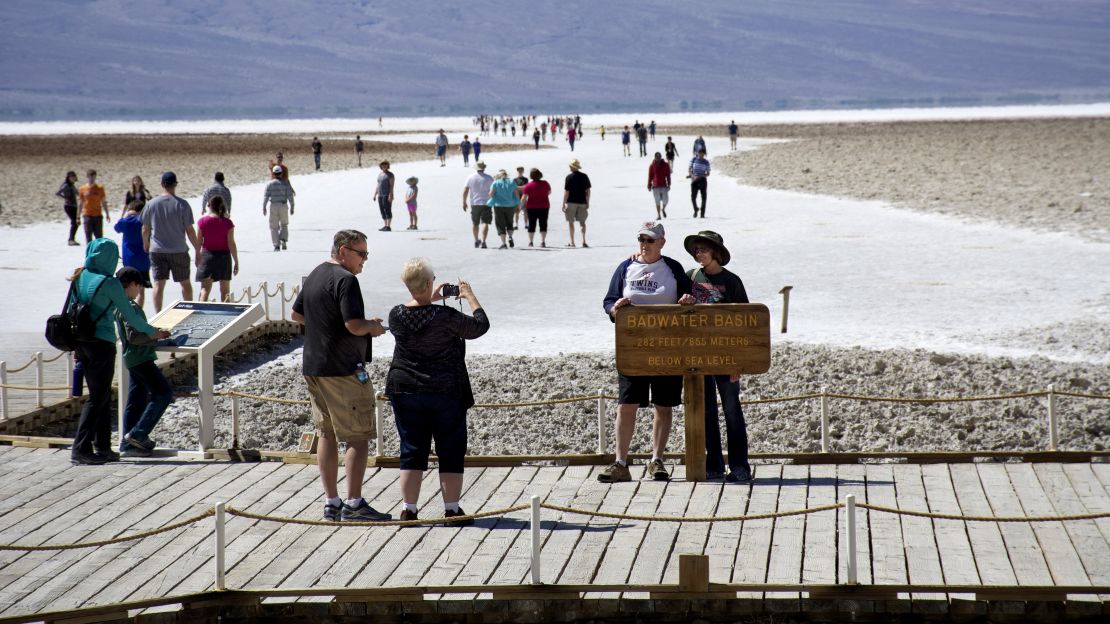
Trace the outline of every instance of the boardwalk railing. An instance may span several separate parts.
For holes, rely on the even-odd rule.
[[[530,509],[528,528],[531,534],[530,575],[533,586],[540,586],[542,558],[541,509],[567,514],[622,520],[653,522],[697,523],[743,522],[779,518],[844,509],[847,532],[847,572],[844,583],[820,586],[825,589],[840,587],[848,589],[863,588],[858,582],[856,558],[857,531],[856,510],[914,516],[947,521],[999,523],[1041,523],[1087,521],[1110,518],[1110,511],[1056,516],[984,516],[937,513],[856,502],[855,495],[849,494],[844,502],[800,509],[745,515],[693,517],[640,515],[589,510],[540,502],[540,496],[531,495],[529,503],[463,516],[402,521],[356,522],[314,520],[258,514],[229,507],[222,501],[200,514],[154,529],[111,539],[76,543],[24,545],[0,543],[0,551],[45,551],[93,548],[142,539],[186,527],[212,517],[214,541],[214,586],[217,591],[226,591],[225,526],[228,514],[251,520],[326,527],[397,527],[439,524],[502,516]],[[686,593],[726,594],[741,591],[783,592],[812,591],[818,587],[795,584],[748,584],[744,585],[708,584],[708,556],[680,554],[679,588]],[[873,584],[866,589],[890,592],[999,593],[996,586],[898,585]],[[481,593],[499,590],[497,585],[465,586],[446,585],[433,588],[388,588],[390,595],[415,593]],[[1110,594],[1110,587],[1090,586],[1047,586],[1035,588],[1037,593],[1065,596],[1069,594]],[[627,586],[587,585],[544,587],[552,593],[565,593],[638,591]],[[281,589],[289,595],[324,595],[337,591],[318,588],[300,590]],[[649,591],[665,593],[675,586],[658,585]],[[1030,593],[1034,588],[1024,586],[1016,589]]]

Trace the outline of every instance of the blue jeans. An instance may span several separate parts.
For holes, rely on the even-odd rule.
[[[718,390],[725,418],[729,464],[729,470],[735,472],[743,468],[750,469],[748,458],[748,444],[745,421],[739,397],[739,381],[731,382],[728,375],[705,376],[706,454],[706,470],[710,473],[724,473],[724,466],[718,417],[717,398]]]
[[[161,372],[154,361],[147,361],[129,369],[130,380],[126,407],[124,413],[124,432],[139,440],[147,440],[167,408],[173,401],[173,387]],[[121,436],[120,452],[128,450],[130,446]]]

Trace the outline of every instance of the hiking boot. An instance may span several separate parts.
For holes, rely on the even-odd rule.
[[[741,483],[753,481],[753,476],[750,468],[742,468],[735,471],[730,471],[725,478],[727,482],[734,483]]]
[[[102,465],[108,462],[103,456],[92,453],[75,450],[71,451],[71,463],[75,465]]]
[[[323,516],[323,521],[339,522],[341,519],[343,505],[333,505],[325,501]]]
[[[131,446],[120,453],[122,458],[148,458],[153,456],[153,451],[140,448],[135,446]]]
[[[449,527],[460,527],[471,526],[475,522],[473,518],[466,518],[466,519],[447,522],[443,524]],[[467,516],[466,512],[460,507],[457,511],[445,510],[444,517],[447,518],[462,516]]]
[[[670,478],[670,474],[661,460],[654,459],[649,462],[647,468],[647,472],[653,480],[660,481],[668,481]]]
[[[631,481],[631,476],[628,466],[615,462],[600,472],[597,477],[599,482],[607,483],[626,482]]]
[[[130,445],[143,450],[152,451],[155,449],[156,445],[154,441],[148,437],[145,439],[140,439],[134,436],[129,432],[124,436],[124,440]]]
[[[353,507],[346,503],[342,504],[341,517],[341,521],[368,522],[374,522],[387,521],[392,519],[392,515],[388,513],[380,512],[371,507],[364,499],[360,499],[360,503],[357,506]]]
[[[725,473],[722,471],[707,471],[706,476],[706,480],[717,480],[725,478]]]
[[[411,511],[407,509],[403,509],[400,514],[399,519],[401,521],[410,521],[417,520],[418,516],[417,512]],[[415,525],[406,525],[409,526],[417,526]]]

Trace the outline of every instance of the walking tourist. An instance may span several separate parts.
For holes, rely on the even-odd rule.
[[[150,256],[144,249],[143,227],[141,217],[141,213],[145,206],[145,202],[135,199],[126,206],[123,216],[114,224],[114,230],[122,235],[121,249],[123,266],[133,268],[140,272],[143,278],[144,289],[138,291],[137,296],[133,298],[141,309],[145,303],[145,289],[150,287]]]
[[[494,181],[492,177],[485,173],[486,166],[484,162],[478,160],[475,173],[468,177],[464,185],[462,197],[462,208],[465,214],[468,210],[468,197],[470,202],[469,210],[472,223],[472,229],[475,248],[487,248],[487,241],[489,226],[492,221],[492,210],[489,206],[490,190]]]
[[[317,137],[313,137],[313,140],[311,146],[314,158],[315,170],[320,172],[321,166],[321,160],[322,144]]]
[[[282,178],[283,168],[279,165],[275,165],[273,172],[274,176],[266,186],[264,192],[262,211],[264,217],[269,211],[269,227],[271,235],[271,239],[275,252],[287,249],[289,217],[295,212],[295,194],[289,182]]]
[[[551,186],[547,181],[543,180],[541,171],[533,167],[530,172],[529,176],[531,180],[521,188],[521,205],[525,212],[527,229],[529,242],[528,246],[533,247],[534,236],[538,224],[540,233],[540,247],[546,247],[546,238],[550,205]]]
[[[688,171],[688,176],[691,180],[691,198],[695,218],[699,216],[699,210],[697,202],[697,195],[701,194],[701,200],[700,217],[704,218],[705,214],[707,190],[707,179],[711,171],[710,163],[706,158],[705,150],[702,150],[691,160]]]
[[[356,135],[356,139],[354,145],[357,161],[357,166],[360,167],[362,166],[362,157],[364,150],[364,143],[361,139],[360,135]]]
[[[656,152],[648,170],[648,189],[653,195],[658,219],[666,218],[666,209],[669,199],[669,191],[671,184],[671,170],[669,165],[664,161],[660,152]]]
[[[728,128],[728,132],[730,143],[730,150],[734,152],[737,148],[738,131],[738,127],[734,120],[730,122]]]
[[[464,167],[469,167],[469,159],[472,147],[472,144],[469,140],[468,135],[464,135],[463,141],[461,142],[459,146],[464,162]]]
[[[189,203],[175,194],[178,181],[173,171],[166,171],[161,178],[162,194],[151,200],[143,210],[141,215],[144,250],[150,255],[153,284],[153,300],[155,312],[161,311],[166,280],[171,279],[180,285],[183,301],[193,300],[193,291],[190,279],[191,265],[186,238],[199,258],[200,248],[194,225],[194,219]]]
[[[444,129],[440,129],[435,141],[436,153],[437,158],[440,160],[441,168],[445,166],[446,151],[448,144],[448,139],[443,130]]]
[[[591,192],[591,182],[587,174],[581,171],[581,163],[575,158],[569,165],[571,173],[566,176],[564,187],[563,205],[562,209],[569,227],[569,240],[568,247],[575,247],[574,221],[578,221],[580,226],[582,247],[587,248],[586,235],[586,223],[589,208]]]
[[[90,168],[87,172],[87,183],[79,187],[79,205],[83,218],[83,222],[86,244],[103,236],[103,223],[105,219],[111,220],[104,187],[96,182],[97,172]]]
[[[512,233],[513,225],[513,217],[519,206],[519,196],[517,192],[518,188],[513,180],[509,179],[507,172],[502,168],[494,178],[489,194],[488,206],[492,208],[495,227],[501,242],[499,249],[507,249],[515,246]]]
[[[207,207],[214,196],[220,196],[223,200],[228,215],[230,215],[232,198],[230,189],[225,184],[225,175],[221,172],[217,171],[214,175],[214,182],[205,191],[202,196],[202,210]]]
[[[384,160],[379,163],[380,172],[377,177],[373,200],[377,202],[383,223],[383,227],[378,230],[380,231],[387,232],[391,231],[392,214],[392,203],[394,199],[395,176],[390,170],[390,165],[389,161]]]
[[[197,279],[201,284],[200,301],[208,301],[212,290],[213,282],[218,282],[220,292],[218,301],[223,302],[229,301],[231,278],[239,273],[239,263],[234,232],[234,224],[229,217],[221,196],[216,195],[211,198],[207,207],[208,213],[200,218],[197,223],[201,249],[201,260],[198,264]]]

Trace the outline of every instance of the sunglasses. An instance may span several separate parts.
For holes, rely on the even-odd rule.
[[[362,260],[366,260],[368,257],[368,251],[361,251],[345,245],[343,247],[353,252],[359,256]]]
[[[640,244],[652,244],[658,241],[656,240],[658,239],[653,239],[648,237],[644,237],[642,236],[637,239]]]

